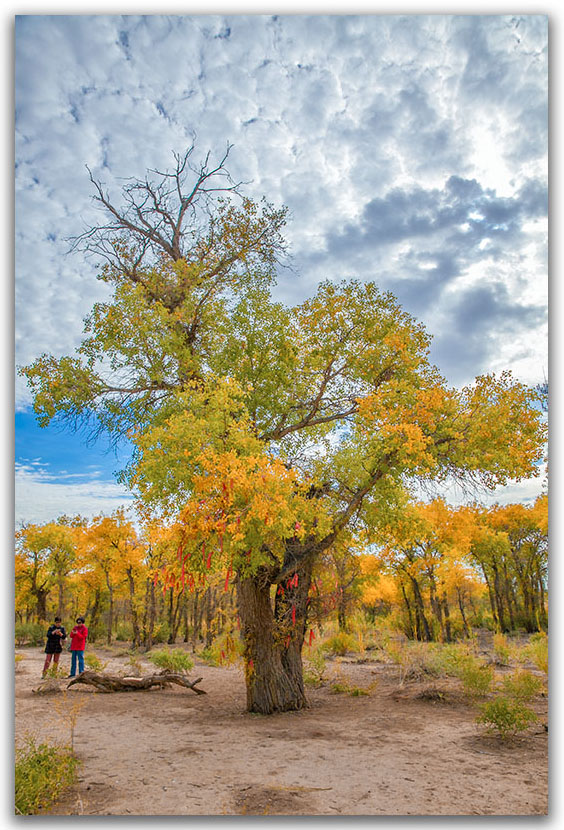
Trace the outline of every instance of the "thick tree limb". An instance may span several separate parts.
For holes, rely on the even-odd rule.
[[[125,677],[94,672],[86,670],[72,679],[66,688],[79,683],[94,686],[98,691],[107,692],[134,691],[146,690],[155,687],[163,687],[171,683],[177,684],[193,691],[200,696],[207,693],[203,690],[195,687],[202,681],[201,677],[193,681],[181,674],[165,672],[159,674],[142,677]]]

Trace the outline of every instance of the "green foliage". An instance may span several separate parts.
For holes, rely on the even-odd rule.
[[[467,643],[453,643],[443,645],[439,653],[439,663],[441,670],[448,675],[460,677],[464,665],[473,659],[472,649]]]
[[[184,651],[177,649],[163,649],[151,652],[147,655],[147,659],[152,662],[158,667],[166,671],[177,673],[186,673],[192,669],[194,664],[191,658]]]
[[[116,633],[115,638],[119,641],[123,641],[127,642],[133,640],[133,625],[125,623],[120,623],[116,629]]]
[[[16,752],[15,775],[15,805],[16,813],[24,815],[36,814],[43,808],[47,807],[60,797],[61,793],[76,781],[77,769],[80,763],[67,748],[51,746],[46,743],[37,744],[31,736]]]
[[[502,688],[507,696],[522,703],[526,703],[532,700],[543,688],[543,683],[541,678],[525,670],[519,670],[504,678],[502,682]]]
[[[167,621],[163,621],[158,625],[155,628],[153,632],[152,639],[153,643],[158,644],[167,643],[170,635],[170,631],[169,626]]]
[[[346,694],[353,697],[366,696],[370,696],[370,688],[364,688],[356,686],[350,684],[346,678],[339,674],[333,682],[332,682],[329,690],[331,694]]]
[[[15,642],[16,646],[22,646],[28,644],[34,646],[42,644],[46,638],[47,625],[39,623],[15,623]]]
[[[525,655],[537,668],[548,674],[548,636],[541,632],[532,636],[529,643],[524,650]]]
[[[304,682],[308,685],[315,687],[319,687],[323,683],[326,666],[325,658],[321,648],[309,649],[304,661]]]
[[[45,675],[46,678],[50,678],[55,679],[60,678],[66,676],[66,670],[61,666],[56,664],[52,664],[47,671]]]
[[[383,648],[389,659],[398,665],[399,671],[399,680],[400,686],[407,680],[415,680],[427,676],[438,676],[443,671],[440,647],[430,643],[397,641],[397,639],[388,639],[384,644]]]
[[[520,701],[503,696],[499,696],[480,706],[481,714],[476,718],[476,722],[484,725],[489,732],[496,732],[502,739],[506,739],[528,728],[529,725],[537,720],[537,715]]]
[[[486,696],[490,691],[493,683],[494,675],[494,670],[492,666],[489,666],[475,658],[469,658],[462,663],[459,674],[465,694],[472,699]]]
[[[353,636],[345,632],[338,632],[322,644],[321,648],[325,651],[334,655],[343,656],[350,652],[354,652],[358,650],[358,640]]]
[[[96,654],[92,652],[87,652],[84,656],[85,665],[90,669],[96,672],[102,672],[108,664],[107,661],[103,663]]]

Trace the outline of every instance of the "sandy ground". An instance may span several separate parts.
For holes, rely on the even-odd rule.
[[[42,697],[32,692],[39,684],[44,655],[39,648],[21,648],[16,651],[24,656],[15,675],[15,741],[28,734],[69,744],[71,711],[77,712],[73,749],[82,762],[78,782],[48,813],[55,815],[443,815],[545,815],[548,798],[547,701],[541,698],[534,704],[541,720],[511,743],[485,736],[474,720],[476,712],[460,695],[453,680],[413,681],[399,686],[397,668],[370,658],[365,663],[354,657],[328,662],[328,679],[345,679],[352,685],[371,690],[367,697],[330,693],[330,683],[309,691],[310,709],[265,717],[246,713],[244,681],[241,669],[210,667],[198,661],[190,676],[204,678],[199,686],[208,693],[200,696],[179,687],[138,692],[102,694],[80,684],[62,693]],[[125,672],[127,658],[112,656],[96,646],[95,653],[108,662],[106,672]],[[145,663],[146,674],[152,673],[152,664]]]

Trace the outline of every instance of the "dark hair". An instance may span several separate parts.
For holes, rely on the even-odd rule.
[[[61,621],[61,617],[57,616],[54,619],[55,622],[59,621],[59,622]]]
[[[84,617],[77,617],[76,622],[79,623],[83,623],[85,622]]]

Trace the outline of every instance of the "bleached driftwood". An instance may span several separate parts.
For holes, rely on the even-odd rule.
[[[207,694],[204,690],[195,687],[202,681],[201,677],[192,681],[184,675],[179,673],[164,672],[143,677],[125,677],[86,670],[72,679],[68,684],[67,688],[80,683],[93,686],[98,690],[104,692],[137,691],[147,690],[156,687],[162,688],[170,684],[176,684],[192,690],[199,695]]]

